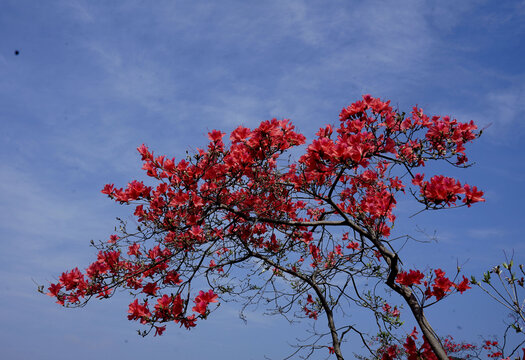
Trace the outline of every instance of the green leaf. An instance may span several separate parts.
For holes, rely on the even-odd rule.
[[[486,272],[485,274],[484,272],[484,279],[482,281],[488,284],[490,284],[490,280],[491,276],[490,277],[490,272]]]

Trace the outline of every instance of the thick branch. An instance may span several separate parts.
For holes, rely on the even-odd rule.
[[[343,220],[339,221],[293,221],[269,218],[257,216],[258,217],[252,217],[246,214],[241,211],[236,210],[224,204],[220,204],[219,207],[228,211],[248,221],[255,222],[268,223],[284,225],[299,227],[303,226],[307,227],[312,226],[342,226],[347,225],[347,222]]]
[[[390,272],[386,282],[389,287],[404,298],[410,309],[415,319],[433,351],[439,360],[448,360],[448,357],[441,342],[425,316],[422,308],[412,291],[408,286],[396,284],[395,279],[399,271],[398,264],[398,255],[393,253],[388,249],[384,245],[380,240],[371,237],[370,239],[378,249],[390,268]]]

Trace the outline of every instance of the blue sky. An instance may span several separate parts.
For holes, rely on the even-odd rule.
[[[88,265],[93,256],[88,240],[105,239],[113,230],[116,216],[129,217],[131,209],[118,206],[99,193],[105,183],[124,185],[130,180],[143,177],[136,147],[145,142],[159,154],[183,158],[185,151],[205,144],[206,133],[214,128],[230,132],[237,124],[252,127],[271,117],[288,118],[310,139],[320,126],[337,121],[340,109],[367,93],[388,100],[406,111],[417,103],[429,113],[449,114],[462,121],[473,120],[482,126],[490,125],[480,140],[468,148],[476,166],[456,175],[486,191],[487,202],[471,208],[417,216],[402,226],[412,234],[417,225],[430,233],[436,230],[439,242],[416,244],[406,251],[406,263],[454,270],[458,261],[467,274],[480,274],[514,251],[516,260],[524,262],[523,227],[525,111],[525,1],[178,1],[55,1],[3,0],[0,4],[0,189],[3,194],[0,222],[0,319],[0,345],[3,359],[66,359],[172,357],[183,359],[231,359],[283,358],[304,327],[256,313],[249,314],[247,326],[239,319],[235,305],[225,305],[189,333],[172,326],[163,337],[143,339],[136,334],[137,325],[126,320],[128,298],[124,294],[105,302],[94,302],[82,309],[63,309],[36,292],[36,284],[54,280],[63,270]],[[501,330],[506,312],[475,289],[430,309],[428,317],[442,335],[450,333],[459,339],[473,341]],[[400,212],[411,213],[410,204],[400,204]]]

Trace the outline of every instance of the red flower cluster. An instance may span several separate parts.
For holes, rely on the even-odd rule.
[[[458,180],[452,178],[439,175],[432,177],[430,181],[423,181],[424,176],[420,174],[417,174],[412,181],[413,184],[419,186],[421,189],[421,194],[424,200],[438,205],[443,204],[447,206],[455,205],[456,201],[461,198],[460,195],[464,195],[462,202],[469,206],[473,203],[484,201],[486,200],[482,198],[483,192],[478,190],[476,186],[472,187],[466,183],[463,187]]]
[[[408,272],[401,272],[397,275],[396,280],[396,282],[402,285],[411,286],[415,284],[421,284],[421,280],[424,278],[424,274],[422,274],[419,270],[413,271],[415,270],[411,270],[407,273]]]
[[[425,286],[425,295],[427,299],[433,296],[438,300],[440,300],[454,289],[462,293],[468,289],[470,290],[469,281],[464,275],[461,282],[457,283],[452,282],[446,275],[444,271],[439,269],[433,271],[435,275],[428,281],[421,282],[425,275],[418,270],[410,270],[408,273],[403,271],[396,276],[396,282],[402,285],[409,286],[421,284]]]

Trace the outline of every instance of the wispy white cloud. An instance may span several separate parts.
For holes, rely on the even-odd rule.
[[[471,237],[478,239],[500,239],[506,236],[507,232],[503,229],[499,228],[475,228],[477,229],[472,229],[468,230],[468,235]]]
[[[61,4],[68,12],[68,14],[73,14],[74,18],[82,22],[86,23],[90,23],[94,21],[94,17],[86,5],[86,3],[80,0],[62,0]]]
[[[0,184],[0,191],[11,195],[5,197],[3,205],[6,210],[0,220],[2,235],[4,261],[12,264],[14,269],[18,270],[25,265],[32,263],[39,266],[55,268],[58,263],[72,263],[74,256],[78,262],[85,255],[79,251],[76,255],[58,252],[50,256],[58,248],[65,247],[72,249],[78,246],[87,247],[90,239],[105,239],[114,226],[113,218],[101,204],[102,196],[98,199],[91,197],[79,197],[63,188],[60,184],[51,184],[48,179],[39,179],[32,173],[5,164],[0,166],[1,179]],[[108,215],[106,219],[100,218],[103,213]]]
[[[0,225],[5,228],[18,231],[23,231],[28,235],[49,235],[54,234],[56,230],[57,222],[66,223],[75,217],[79,205],[68,203],[59,196],[51,194],[31,173],[18,170],[5,164],[1,164],[0,171],[2,178],[0,185],[0,191],[5,194],[12,194],[4,199],[4,208],[9,209],[0,220]]]
[[[176,94],[177,85],[170,75],[170,71],[161,63],[139,56],[134,59],[130,59],[110,43],[99,41],[92,41],[86,45],[94,60],[99,63],[104,73],[103,78],[103,88],[109,97],[141,105],[154,114],[170,112],[172,106],[163,106],[163,100],[172,98]]]
[[[488,102],[487,107],[489,114],[488,113],[484,119],[486,121],[493,121],[503,127],[521,125],[523,115],[525,112],[525,77],[521,77],[515,80],[517,84],[507,88],[493,90],[486,95],[487,101]]]
[[[505,144],[512,144],[520,141],[521,136],[525,130],[525,124],[522,120],[522,115],[525,111],[525,79],[525,75],[517,75],[512,81],[504,80],[499,82],[495,81],[492,89],[477,95],[472,94],[472,102],[460,104],[446,104],[446,100],[439,101],[446,114],[451,114],[460,121],[467,121],[474,120],[480,129],[485,129],[483,137],[489,139],[492,143]],[[496,79],[502,76],[495,75]]]

